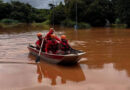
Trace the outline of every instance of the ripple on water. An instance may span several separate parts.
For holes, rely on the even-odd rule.
[[[78,30],[76,34],[72,29],[68,29],[65,31],[58,31],[57,34],[59,37],[63,32],[68,37],[70,41],[70,45],[75,48],[83,51],[88,52],[81,60],[78,65],[69,67],[50,64],[45,62],[41,61],[40,65],[40,69],[37,65],[20,64],[14,63],[12,62],[22,62],[22,63],[26,62],[26,63],[35,61],[36,58],[31,55],[28,54],[28,52],[27,47],[28,43],[33,43],[37,40],[36,33],[40,32],[45,33],[47,33],[47,31],[35,31],[27,32],[23,30],[24,32],[4,34],[0,34],[0,61],[4,61],[8,63],[0,63],[0,90],[12,88],[12,90],[21,88],[29,88],[26,90],[33,90],[33,89],[37,90],[37,88],[45,89],[46,84],[48,87],[49,85],[49,89],[60,90],[64,90],[68,89],[68,87],[72,90],[82,90],[86,89],[101,90],[108,90],[106,89],[113,90],[127,90],[129,88],[130,84],[130,59],[129,55],[130,51],[130,31],[128,30],[119,30],[119,32],[115,31],[116,30],[110,29],[108,33],[105,28],[100,28],[100,30],[95,28],[94,27],[94,31],[92,27],[92,29],[88,31],[86,30]]]

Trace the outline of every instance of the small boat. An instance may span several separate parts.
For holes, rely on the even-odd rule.
[[[47,55],[45,52],[41,52],[40,57],[42,60],[52,63],[57,64],[71,64],[76,63],[82,58],[80,57],[86,53],[78,50],[74,50],[74,52],[70,54],[63,55],[59,54],[51,54],[47,53]],[[35,55],[33,56],[38,56],[39,52],[39,50],[37,50],[34,46],[30,45],[28,47],[30,54]]]

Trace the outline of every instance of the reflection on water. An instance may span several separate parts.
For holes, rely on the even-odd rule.
[[[51,85],[56,85],[58,81],[58,83],[60,83],[64,84],[68,82],[66,81],[80,82],[85,80],[84,74],[83,73],[79,65],[68,67],[59,66],[55,66],[50,64],[44,63],[46,62],[42,62],[38,64],[37,65],[38,80],[39,83],[45,82],[41,79],[46,78],[50,79],[51,83]],[[58,79],[59,77],[59,81]]]
[[[121,90],[129,90],[130,82],[130,55],[129,57],[130,49],[130,30],[128,29],[97,28],[93,28],[89,30],[81,30],[75,31],[72,29],[64,28],[56,28],[57,33],[55,33],[59,36],[64,33],[67,37],[72,47],[87,52],[78,64],[74,66],[61,66],[52,64],[42,61],[38,64],[27,64],[28,63],[34,63],[35,59],[35,57],[29,54],[28,53],[27,47],[28,43],[34,43],[35,40],[36,42],[36,33],[39,32],[47,33],[47,30],[30,30],[30,28],[22,29],[21,27],[20,29],[8,30],[4,30],[0,29],[0,62],[7,62],[5,63],[0,63],[0,89],[17,88],[24,88],[28,87],[29,88],[41,85],[45,86],[46,85],[52,86],[52,87],[56,86],[61,88],[57,88],[53,90],[66,90],[66,86],[65,88],[64,85],[69,85],[71,90],[80,90],[86,88],[86,89],[99,90]],[[105,88],[100,88],[103,86]],[[26,63],[26,64],[22,64],[22,63]],[[30,89],[28,90],[32,90],[34,89]],[[19,63],[22,62],[21,64]],[[13,79],[16,78],[15,80]]]
[[[71,66],[67,66],[57,65],[51,64],[47,62],[45,62],[41,60],[41,62],[37,64],[37,73],[38,75],[37,80],[39,83],[43,83],[44,81],[44,79],[48,79],[52,82],[49,84],[53,85],[57,85],[57,82],[58,82],[64,84],[68,81],[79,82],[84,81],[85,79],[84,73],[83,72],[79,64],[78,64]],[[31,58],[29,59],[34,61],[35,59],[35,57],[30,54],[29,55],[28,57]],[[58,80],[59,77],[60,79],[61,80],[57,81]]]

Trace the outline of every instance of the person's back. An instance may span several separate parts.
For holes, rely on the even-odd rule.
[[[45,37],[45,40],[51,40],[51,35],[54,34],[54,29],[52,28],[50,28],[50,30]],[[61,40],[56,36],[55,35],[55,39],[59,41]]]
[[[51,53],[56,54],[58,50],[58,43],[56,39],[55,40],[55,35],[53,33],[51,36],[51,40],[48,40],[46,44],[45,52],[47,53]]]
[[[52,28],[50,28],[50,31],[46,34],[45,38],[46,40],[50,40],[51,38],[51,34],[55,33],[54,32],[54,29]]]
[[[70,49],[71,49],[70,45],[68,44],[68,40],[66,40],[66,36],[64,35],[63,36],[62,34],[60,43],[61,47],[60,46],[61,50],[65,53],[63,54],[67,54],[70,53]]]

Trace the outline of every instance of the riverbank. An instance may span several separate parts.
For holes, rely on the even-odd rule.
[[[48,28],[47,29],[51,26],[43,23],[32,23],[28,24],[24,23],[16,23],[10,24],[0,23],[0,28],[6,29],[13,28],[21,28],[25,27],[29,26],[27,27],[38,28],[46,28],[44,29]]]
[[[51,26],[53,26],[49,24],[45,24],[47,23],[45,22],[41,23],[32,23],[28,24],[24,23],[14,23],[10,24],[0,23],[0,28],[6,29],[13,28],[21,28],[26,27],[29,26],[27,27],[38,28],[42,28],[47,29]],[[87,29],[92,27],[88,24],[86,23],[85,23],[78,23],[80,24],[76,27],[79,29]],[[76,28],[74,24],[70,23],[65,24],[59,25],[61,27]],[[56,26],[57,26],[57,25],[56,24]]]
[[[0,23],[0,28],[3,29],[19,28],[23,28],[26,27],[34,29],[38,29],[39,27],[39,29],[44,28],[44,29],[48,29],[53,25],[50,25],[48,21],[44,21],[46,22],[38,23],[34,23],[36,22],[28,24],[26,23],[9,23],[11,24],[5,23]],[[55,25],[57,28],[57,26],[60,27],[67,28],[65,27],[70,28],[84,29],[88,29],[93,28],[92,26],[86,23],[79,23],[76,28],[76,26],[75,26],[74,22],[67,22],[69,23],[66,22],[60,25]],[[105,27],[118,28],[127,28],[127,25],[125,24],[112,24],[108,26]]]

